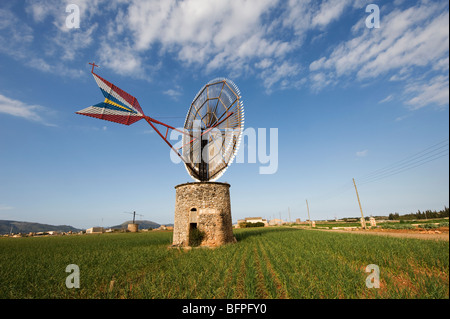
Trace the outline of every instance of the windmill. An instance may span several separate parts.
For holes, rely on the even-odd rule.
[[[104,101],[76,112],[78,114],[126,125],[131,125],[143,119],[148,123],[183,162],[188,173],[195,182],[176,186],[176,199],[174,233],[173,246],[189,246],[191,230],[196,229],[206,234],[201,242],[202,245],[212,245],[216,246],[236,240],[232,234],[231,210],[229,188],[229,184],[215,182],[222,176],[233,161],[239,147],[244,127],[244,109],[239,89],[231,80],[224,78],[217,78],[205,84],[197,94],[189,107],[183,128],[177,128],[159,121],[145,114],[136,98],[103,78],[94,72],[94,68],[98,66],[94,63],[88,63],[93,66],[91,72],[98,86],[105,97]],[[182,134],[182,147],[175,148],[168,139],[169,131],[176,131]]]
[[[131,214],[133,215],[133,219],[131,224],[128,224],[127,229],[131,232],[137,232],[138,230],[138,224],[135,223],[135,216],[137,215],[143,217],[144,217],[144,215],[138,214],[136,214],[135,210],[133,213],[129,212],[123,212],[127,214]]]
[[[132,224],[133,223],[134,225],[135,221],[135,216],[137,215],[141,217],[144,217],[144,215],[138,214],[136,214],[135,210],[133,213],[129,212],[123,212],[127,214],[132,214],[133,216]]]

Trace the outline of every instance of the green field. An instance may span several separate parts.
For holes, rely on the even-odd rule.
[[[214,249],[199,248],[190,250],[166,249],[171,244],[172,232],[117,233],[112,234],[52,237],[0,238],[0,298],[200,298],[204,299],[221,298],[419,298],[449,298],[449,242],[314,231],[280,227],[270,228],[236,229],[235,234],[239,242]],[[381,287],[369,289],[365,284],[366,276],[365,269],[368,264],[379,265]],[[80,288],[68,289],[65,284],[66,278],[69,274],[64,271],[69,264],[77,264],[80,269]]]

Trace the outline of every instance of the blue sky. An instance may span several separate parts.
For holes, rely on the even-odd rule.
[[[96,73],[137,97],[146,114],[176,127],[182,127],[186,113],[194,96],[205,83],[216,77],[229,77],[240,89],[244,100],[246,128],[278,128],[278,169],[274,175],[259,174],[261,163],[234,163],[219,181],[231,183],[232,220],[253,216],[290,218],[308,218],[304,200],[308,199],[312,219],[359,216],[360,212],[352,182],[355,177],[365,215],[385,215],[395,212],[402,214],[428,209],[439,210],[449,205],[448,137],[449,133],[449,9],[447,1],[299,1],[263,0],[229,1],[188,0],[184,1],[57,1],[1,1],[0,9],[0,218],[54,224],[68,224],[82,228],[98,225],[107,226],[123,222],[129,217],[122,212],[135,211],[156,222],[173,223],[175,185],[191,181],[184,167],[170,161],[170,150],[143,120],[129,127],[74,114],[79,110],[102,101],[103,97],[91,75],[88,63],[94,61],[101,66]],[[80,10],[80,28],[66,28],[67,4],[76,4]],[[380,7],[380,28],[368,28],[366,6],[372,2]],[[247,152],[245,140],[240,151]]]

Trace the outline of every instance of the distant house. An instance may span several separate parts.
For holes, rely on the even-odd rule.
[[[86,229],[86,233],[89,234],[100,234],[104,232],[104,228],[102,227],[92,227],[88,229]]]
[[[172,230],[173,232],[173,226],[171,226],[161,225],[159,228],[153,229],[157,231],[162,230]]]
[[[269,223],[270,226],[280,225],[284,224],[284,221],[281,219],[275,219],[277,218],[270,220]]]
[[[266,219],[264,219],[261,217],[246,217],[248,218],[238,220],[235,228],[240,228],[240,226],[238,225],[245,223],[263,223],[265,228],[266,227],[269,225]]]
[[[250,223],[264,223],[264,227],[267,227],[268,225],[268,224],[267,220],[262,218],[263,217],[248,217],[250,218],[245,218],[245,222]]]

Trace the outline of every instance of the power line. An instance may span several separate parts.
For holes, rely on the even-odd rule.
[[[425,157],[420,159],[418,158],[412,159],[414,160],[409,160],[408,162],[401,165],[396,166],[382,172],[376,175],[372,175],[372,176],[361,179],[363,183],[370,181],[374,179],[378,179],[381,176],[389,175],[394,174],[399,171],[404,171],[405,168],[409,168],[416,167],[435,159],[445,156],[449,149],[445,149],[431,155],[425,153],[422,157],[426,155],[429,155]],[[415,165],[418,164],[420,165]]]
[[[448,148],[447,150],[444,150],[448,153],[435,157],[437,156],[433,155],[434,157],[428,160],[424,161],[421,162],[416,165],[406,167],[406,168],[392,172],[389,174],[380,176],[376,178],[371,179],[361,183],[361,185],[367,184],[370,183],[395,175],[403,172],[417,167],[423,165],[427,163],[449,155],[448,152]]]
[[[445,147],[448,147],[448,138],[447,140],[442,141],[427,148],[419,152],[409,156],[401,160],[389,165],[382,168],[374,171],[357,179],[361,182],[365,182],[373,178],[376,178],[384,174],[388,174],[398,169],[401,169],[409,165],[413,165],[416,163],[431,157],[429,156],[424,159],[418,160],[425,156],[436,152]],[[435,155],[442,154],[443,150],[437,153],[439,154],[433,154]],[[412,163],[405,166],[405,164],[409,163],[414,162]],[[440,145],[444,143],[447,144]],[[447,149],[443,151],[448,151]]]

